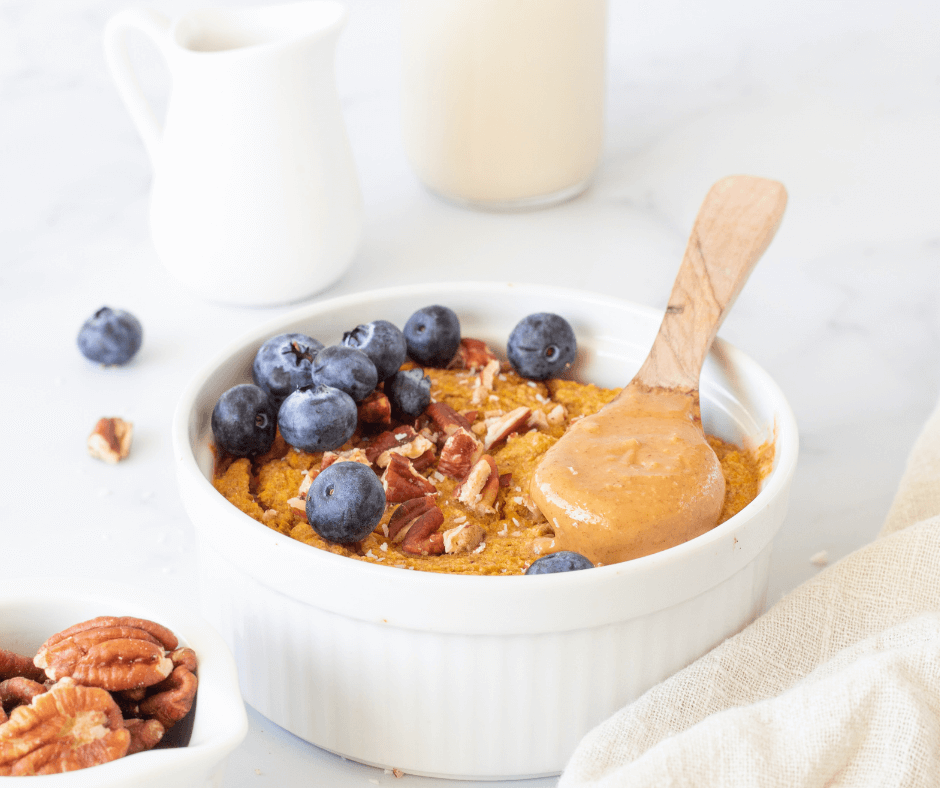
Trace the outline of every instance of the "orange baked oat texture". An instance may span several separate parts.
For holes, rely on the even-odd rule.
[[[487,452],[495,459],[501,483],[493,513],[481,513],[453,498],[458,481],[436,472],[436,462],[421,472],[437,489],[436,501],[445,515],[441,531],[466,523],[480,525],[485,535],[481,545],[469,552],[435,555],[411,555],[385,536],[389,518],[398,505],[391,503],[375,532],[356,545],[340,545],[324,541],[288,501],[297,495],[307,472],[320,469],[323,453],[311,454],[289,447],[279,435],[269,453],[253,460],[218,455],[213,483],[218,491],[239,509],[266,526],[313,547],[359,560],[402,568],[449,573],[490,575],[521,574],[538,557],[531,548],[535,539],[551,534],[551,527],[533,508],[527,494],[529,482],[541,456],[563,433],[572,419],[593,414],[620,392],[567,380],[529,381],[509,370],[493,375],[490,387],[480,387],[482,375],[474,371],[425,369],[432,382],[432,402],[444,402],[460,413],[470,415],[476,435],[482,439],[486,429],[498,416],[522,407],[532,410],[534,426],[493,445]],[[767,454],[771,447],[752,452],[709,435],[707,439],[719,458],[726,481],[726,496],[719,522],[724,522],[757,496],[763,467],[769,467]],[[375,440],[377,429],[358,431],[340,451],[369,447]]]

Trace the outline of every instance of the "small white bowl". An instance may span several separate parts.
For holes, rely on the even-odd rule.
[[[364,763],[431,776],[474,779],[519,778],[559,773],[581,736],[616,710],[742,628],[764,609],[772,541],[784,518],[798,444],[796,422],[779,388],[751,359],[718,340],[702,371],[702,409],[706,429],[726,439],[754,446],[775,441],[775,463],[757,498],[734,518],[686,544],[629,562],[568,574],[496,577],[452,576],[376,566],[320,551],[265,528],[231,505],[213,489],[210,414],[218,395],[236,383],[249,381],[253,356],[264,339],[281,332],[301,331],[330,344],[359,323],[381,318],[402,326],[416,309],[434,303],[447,304],[460,315],[463,333],[502,349],[515,323],[529,313],[546,310],[566,316],[579,338],[579,377],[609,388],[627,383],[646,356],[662,316],[658,311],[606,296],[557,288],[506,283],[463,283],[403,287],[354,295],[309,305],[260,327],[217,356],[183,393],[174,419],[173,437],[181,495],[198,535],[202,611],[233,648],[246,701],[283,728],[323,748]]]
[[[239,690],[237,673],[231,653],[220,636],[206,621],[193,612],[128,587],[74,578],[40,578],[32,579],[0,580],[0,647],[31,657],[46,639],[72,625],[103,615],[132,616],[151,620],[170,628],[182,643],[194,649],[199,661],[199,682],[188,746],[151,750],[78,771],[31,777],[27,783],[38,788],[60,786],[75,788],[203,788],[220,785],[226,758],[245,738],[249,724]],[[190,722],[185,718],[176,725],[185,727]],[[178,733],[171,727],[168,738]]]

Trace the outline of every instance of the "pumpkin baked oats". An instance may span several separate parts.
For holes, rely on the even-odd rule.
[[[353,437],[337,451],[310,453],[291,448],[278,433],[271,450],[257,458],[235,458],[217,448],[213,484],[231,503],[267,527],[313,547],[358,560],[407,569],[462,574],[521,574],[541,555],[537,551],[553,531],[528,496],[529,482],[540,459],[573,421],[596,412],[620,392],[569,380],[532,381],[502,367],[496,358],[478,348],[468,368],[423,370],[431,380],[431,404],[419,418],[405,423],[392,421],[381,386],[359,406],[359,424]],[[375,530],[360,542],[345,545],[327,542],[306,522],[305,493],[320,470],[336,462],[359,462],[370,466],[381,477],[387,500],[385,513]],[[718,456],[727,487],[719,523],[729,519],[758,495],[760,481],[772,464],[772,445],[751,452],[710,435],[707,440]]]

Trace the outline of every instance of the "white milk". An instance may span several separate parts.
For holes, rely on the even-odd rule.
[[[573,197],[586,187],[601,155],[603,128],[607,0],[401,0],[403,61],[402,84],[403,134],[406,153],[417,175],[430,190],[452,200],[483,207],[508,208],[542,205]]]

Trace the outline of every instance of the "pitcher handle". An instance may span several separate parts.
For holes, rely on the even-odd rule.
[[[146,9],[125,9],[110,19],[104,28],[104,46],[107,62],[119,93],[143,141],[151,162],[155,164],[162,133],[162,128],[140,86],[135,74],[128,54],[125,37],[128,31],[135,30],[143,33],[152,40],[165,58],[168,52],[170,19],[157,11]]]

